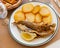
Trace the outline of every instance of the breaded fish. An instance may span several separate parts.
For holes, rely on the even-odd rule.
[[[44,24],[40,26],[37,25],[27,21],[21,21],[15,24],[19,25],[20,24],[24,25],[29,28],[32,29],[31,32],[35,32],[37,34],[41,36],[46,36],[50,35],[54,33],[55,25],[55,24],[50,25]],[[32,31],[33,30],[35,31]]]

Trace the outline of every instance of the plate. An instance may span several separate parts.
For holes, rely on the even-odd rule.
[[[10,33],[11,35],[14,39],[15,40],[19,43],[27,46],[37,46],[42,45],[48,42],[54,37],[57,32],[58,28],[58,18],[54,10],[52,9],[54,8],[52,8],[48,5],[44,3],[36,2],[28,2],[30,3],[25,3],[27,4],[31,3],[32,4],[35,6],[35,5],[46,6],[50,9],[52,15],[53,21],[52,19],[52,23],[55,23],[56,25],[55,31],[54,34],[51,35],[45,38],[39,38],[34,40],[30,42],[28,42],[22,39],[20,35],[20,30],[18,30],[18,28],[14,25],[13,24],[14,20],[14,16],[15,12],[22,8],[23,5],[22,5],[19,7],[12,13],[9,24]]]

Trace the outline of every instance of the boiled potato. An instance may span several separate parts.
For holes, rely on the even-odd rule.
[[[25,4],[24,6],[23,4],[22,11],[25,12],[31,12],[33,9],[34,8],[32,4]]]
[[[42,16],[49,16],[50,12],[48,8],[44,6],[42,7],[41,8],[39,12]]]
[[[26,20],[30,22],[34,22],[35,20],[35,15],[32,13],[27,13],[26,16]]]
[[[40,14],[36,14],[35,18],[36,16],[35,21],[36,22],[41,22],[42,18]]]
[[[36,14],[37,13],[40,11],[40,5],[36,5],[33,10],[32,13]]]
[[[51,24],[52,20],[52,15],[47,16],[49,17],[43,17],[43,22],[46,24]]]
[[[14,14],[14,18],[15,22],[17,22],[25,20],[25,17],[23,12],[19,11],[18,11]]]

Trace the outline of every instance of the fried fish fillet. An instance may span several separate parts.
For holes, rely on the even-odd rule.
[[[37,34],[41,36],[48,36],[54,33],[55,25],[56,24],[48,25],[46,24],[39,26],[30,22],[25,21],[21,21],[15,24],[17,24],[17,25],[21,24],[24,25],[29,28],[32,29],[31,32],[35,32]],[[32,31],[33,30],[35,31]]]

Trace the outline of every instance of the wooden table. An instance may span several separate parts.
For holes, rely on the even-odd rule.
[[[43,48],[51,44],[57,40],[60,39],[60,35],[59,31],[60,33],[60,28],[58,30],[58,32],[54,38],[49,42],[41,46],[35,47],[30,47],[24,46],[16,42],[11,36],[9,32],[9,30],[8,25],[3,24],[4,20],[2,19],[0,19],[0,48]],[[55,5],[53,6],[60,12],[60,10],[55,4],[56,3],[53,3],[53,0],[50,1]],[[13,11],[9,11],[8,16],[10,16],[10,15],[12,12]],[[59,27],[60,27],[60,18],[59,20]]]

